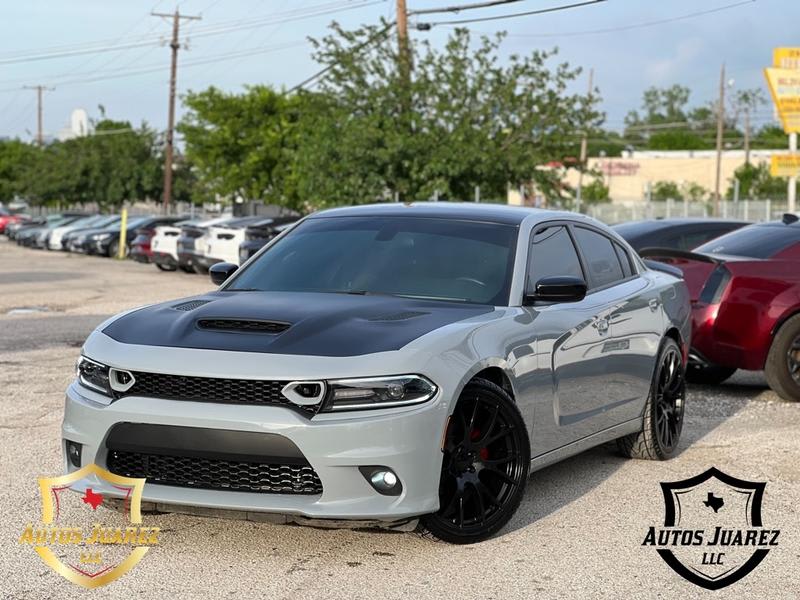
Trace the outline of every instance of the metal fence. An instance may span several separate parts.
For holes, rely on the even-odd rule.
[[[695,218],[709,218],[714,216],[714,204],[709,202],[667,201],[661,202],[642,202],[635,204],[599,204],[586,207],[585,213],[605,223],[612,224],[645,219],[690,217]],[[742,200],[737,202],[727,201],[720,202],[719,217],[750,221],[764,221],[780,219],[787,209],[787,203],[767,200]]]

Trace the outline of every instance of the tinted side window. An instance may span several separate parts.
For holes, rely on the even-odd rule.
[[[768,258],[773,256],[788,247],[800,241],[800,228],[795,226],[775,225],[752,225],[732,232],[712,240],[698,247],[694,251],[700,253],[723,254],[756,258]]]
[[[529,254],[528,283],[528,289],[533,290],[537,281],[543,278],[553,276],[572,276],[584,279],[584,276],[576,250],[566,227],[562,226],[553,226],[536,232],[533,238]]]
[[[591,230],[576,226],[575,231],[577,241],[588,267],[589,273],[589,285],[591,289],[611,284],[624,278],[620,262],[610,239]]]
[[[633,276],[633,270],[628,252],[620,245],[615,242],[613,245],[622,266],[622,270],[625,278]]]

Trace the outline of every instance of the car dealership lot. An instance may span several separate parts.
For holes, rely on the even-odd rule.
[[[766,386],[761,374],[737,374],[724,386],[691,388],[680,455],[664,463],[624,460],[604,446],[533,474],[520,510],[506,529],[490,541],[464,548],[431,542],[409,534],[317,529],[174,515],[146,516],[144,524],[163,527],[162,542],[129,575],[91,594],[101,597],[129,594],[136,597],[218,597],[238,595],[274,598],[471,597],[695,597],[711,595],[679,578],[650,548],[640,546],[649,525],[663,524],[664,508],[659,482],[685,479],[713,466],[742,479],[768,482],[763,509],[764,526],[782,529],[780,544],[750,576],[713,596],[796,598],[800,585],[796,567],[800,552],[797,502],[800,490],[800,406],[782,402]],[[61,474],[59,429],[63,399],[83,339],[95,325],[113,313],[142,304],[199,293],[213,287],[206,277],[156,271],[151,266],[20,248],[3,240],[0,244],[0,388],[5,392],[0,410],[0,460],[3,555],[0,583],[3,597],[64,597],[81,592],[48,569],[30,548],[15,543],[23,527],[41,516],[37,477]]]

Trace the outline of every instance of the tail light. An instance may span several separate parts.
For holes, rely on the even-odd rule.
[[[718,304],[721,300],[724,293],[731,279],[731,272],[723,265],[719,265],[713,270],[700,293],[699,301],[708,305]]]

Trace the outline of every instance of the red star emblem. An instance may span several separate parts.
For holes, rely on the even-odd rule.
[[[82,497],[82,501],[87,504],[89,504],[94,511],[102,503],[103,499],[102,494],[96,493],[90,488],[87,488],[84,495]]]

